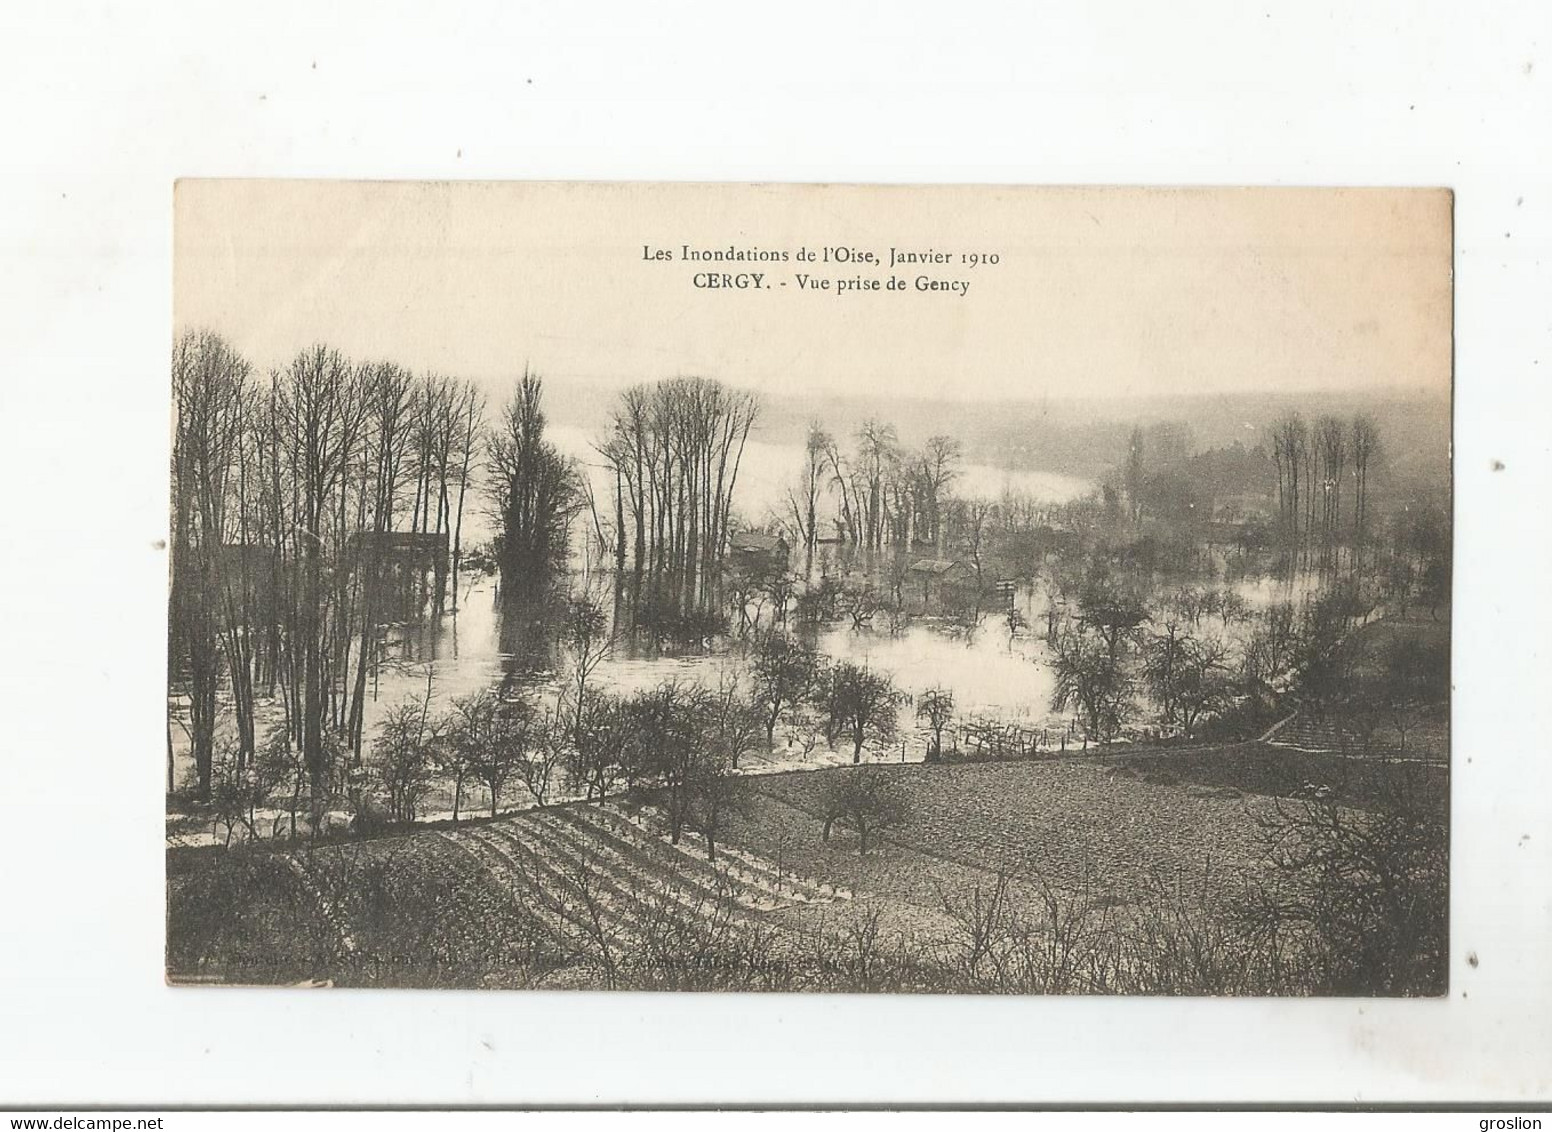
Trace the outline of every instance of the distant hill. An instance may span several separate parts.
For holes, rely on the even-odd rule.
[[[1234,394],[1150,396],[1124,400],[1072,398],[991,402],[933,399],[766,396],[755,435],[765,443],[801,445],[810,420],[820,420],[830,432],[849,437],[870,416],[893,422],[903,443],[918,444],[935,433],[958,437],[970,461],[1014,469],[1049,472],[1090,479],[1099,478],[1124,459],[1132,428],[1171,421],[1189,425],[1193,452],[1241,445],[1249,451],[1266,445],[1266,426],[1288,411],[1298,411],[1311,419],[1327,412],[1346,417],[1358,412],[1370,412],[1379,423],[1388,469],[1393,476],[1448,479],[1450,444],[1450,404],[1447,398],[1401,390],[1376,395],[1334,391],[1282,395]],[[546,386],[546,404],[554,422],[591,431],[604,428],[617,394],[614,387],[591,383],[556,381]]]

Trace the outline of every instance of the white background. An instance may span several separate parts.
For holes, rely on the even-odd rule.
[[[1545,3],[1367,3],[772,4],[264,3],[11,3],[0,9],[0,408],[5,562],[0,677],[0,1104],[101,1102],[1248,1101],[1525,1100],[1552,1096],[1552,745],[1548,739],[1548,398],[1552,189],[1552,8]],[[1158,1001],[174,990],[163,987],[163,699],[171,188],[176,176],[1447,185],[1457,190],[1456,684],[1451,995],[1447,1002]]]

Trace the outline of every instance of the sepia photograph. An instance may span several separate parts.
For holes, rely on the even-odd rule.
[[[168,405],[166,760],[144,767],[166,790],[166,980],[175,986],[1439,998],[1449,989],[1454,198],[1447,189],[1133,188],[186,179],[175,185]]]

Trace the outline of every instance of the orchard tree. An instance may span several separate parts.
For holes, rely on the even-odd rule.
[[[377,777],[386,793],[393,819],[400,822],[414,822],[420,803],[430,788],[443,735],[441,721],[430,716],[426,701],[412,698],[390,709],[379,726],[372,750]],[[314,811],[322,811],[322,802],[314,799]]]
[[[877,769],[859,767],[827,775],[821,801],[823,818],[822,839],[827,842],[835,825],[848,826],[858,834],[859,855],[867,855],[870,838],[903,824],[909,813],[909,807],[902,792],[887,774]]]
[[[727,758],[730,768],[738,770],[740,756],[755,744],[765,727],[766,716],[752,695],[746,692],[735,675],[726,672],[720,677],[718,687],[711,693],[708,706],[713,739],[716,749]]]
[[[752,665],[752,702],[763,715],[767,746],[774,745],[774,732],[783,715],[805,699],[814,688],[822,673],[822,658],[814,649],[800,642],[773,632],[759,641]]]
[[[684,793],[685,797],[684,824],[705,836],[708,861],[716,861],[716,845],[731,815],[743,809],[743,796],[739,789],[738,777],[733,772],[733,763],[722,750],[712,747],[697,748],[685,767]]]
[[[942,687],[934,687],[926,690],[917,700],[916,719],[926,719],[932,734],[932,743],[929,754],[934,759],[941,757],[944,731],[953,715],[955,705],[952,691]]]
[[[1052,695],[1052,709],[1058,711],[1074,708],[1080,713],[1087,734],[1099,741],[1119,731],[1126,701],[1131,691],[1131,680],[1122,663],[1114,657],[1106,637],[1099,631],[1080,625],[1066,633],[1058,643],[1054,668],[1056,680]]]
[[[561,641],[567,660],[568,669],[565,690],[569,708],[572,744],[579,749],[586,740],[586,730],[595,694],[591,681],[599,667],[613,654],[615,643],[608,616],[599,603],[589,595],[567,598],[560,628]]]
[[[640,714],[635,703],[606,692],[591,698],[579,742],[571,742],[576,733],[558,717],[550,719],[545,729],[553,746],[564,748],[564,759],[568,777],[573,786],[582,785],[587,801],[603,802],[621,781],[632,782],[648,760],[639,745],[649,739],[640,729]]]
[[[1186,637],[1181,643],[1180,653],[1172,672],[1172,694],[1176,715],[1184,733],[1190,735],[1201,718],[1219,711],[1228,702],[1232,689],[1227,664],[1228,646],[1220,639]]]
[[[881,747],[893,742],[898,732],[898,715],[903,696],[894,686],[889,676],[845,661],[836,667],[830,677],[827,700],[830,716],[830,731],[833,736],[844,735],[852,740],[854,765],[860,763],[863,745],[870,742]]]
[[[1287,601],[1274,604],[1253,617],[1250,635],[1244,650],[1240,673],[1247,684],[1257,692],[1275,696],[1286,689],[1292,677],[1299,644],[1299,625],[1297,612],[1293,604]]]
[[[442,745],[439,760],[440,770],[454,779],[454,799],[452,819],[456,825],[460,815],[465,785],[478,752],[490,741],[489,737],[494,728],[496,697],[487,689],[469,696],[454,698],[448,720],[445,741]]]
[[[490,797],[490,816],[495,818],[499,809],[502,791],[514,776],[521,777],[537,740],[536,713],[532,704],[525,700],[496,701],[481,742],[469,752],[469,773],[488,790]],[[536,800],[542,807],[545,799],[536,794]]]
[[[657,786],[669,823],[671,844],[678,844],[690,817],[692,794],[711,750],[709,693],[697,686],[668,680],[634,697],[629,706],[633,724],[632,747],[639,765],[638,780]]]

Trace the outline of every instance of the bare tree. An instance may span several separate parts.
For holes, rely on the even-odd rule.
[[[905,822],[909,814],[909,807],[904,795],[886,773],[875,768],[859,767],[827,774],[821,798],[823,820],[822,839],[828,843],[833,828],[839,825],[851,828],[858,836],[859,855],[866,855],[870,839]]]
[[[810,423],[805,445],[805,461],[797,493],[788,492],[788,503],[791,510],[794,525],[805,551],[804,579],[812,576],[818,537],[818,502],[823,493],[827,453],[834,446],[834,441],[818,421]]]
[[[685,785],[686,805],[685,823],[705,837],[708,860],[715,861],[717,841],[721,837],[732,814],[745,808],[743,795],[740,790],[738,777],[733,773],[733,764],[723,751],[713,747],[705,747],[698,750],[688,765]]]
[[[616,641],[608,616],[596,600],[585,595],[568,598],[565,604],[560,631],[561,643],[567,659],[566,707],[569,712],[573,746],[580,750],[585,742],[596,695],[592,680],[599,667],[613,654]]]
[[[1079,709],[1086,733],[1096,740],[1103,740],[1116,732],[1121,725],[1125,705],[1131,691],[1131,681],[1122,663],[1101,633],[1080,624],[1059,638],[1054,666],[1055,680],[1052,695],[1052,710]]]
[[[886,470],[898,443],[896,433],[893,425],[870,418],[858,429],[858,471],[865,494],[863,529],[864,546],[875,551],[881,548],[884,536],[884,501],[883,489]]]
[[[290,483],[289,506],[282,509],[283,538],[296,565],[296,585],[291,589],[287,631],[289,688],[287,702],[294,732],[307,763],[314,830],[320,827],[331,769],[325,735],[335,720],[334,674],[341,640],[336,626],[346,595],[338,583],[349,575],[341,569],[349,537],[348,478],[358,459],[367,419],[366,400],[361,394],[362,373],[337,351],[320,344],[300,352],[277,382],[275,400],[279,461],[285,465]]]
[[[962,459],[962,447],[959,440],[939,434],[929,438],[921,454],[921,479],[924,490],[925,540],[935,544],[941,554],[946,550],[943,511],[949,490],[958,473],[959,465]]]
[[[624,536],[628,500],[634,540],[630,605],[638,624],[645,609],[659,625],[686,612],[707,612],[720,606],[723,561],[731,528],[731,502],[749,432],[758,418],[759,402],[752,394],[737,392],[706,378],[686,377],[633,388],[622,394],[607,437],[598,449],[615,471],[616,513],[622,529],[616,569],[622,581],[625,573]]]
[[[933,687],[928,689],[917,698],[916,715],[918,719],[926,719],[932,734],[932,744],[929,754],[931,758],[938,758],[942,756],[943,734],[954,713],[955,704],[952,692],[948,689],[941,687]]]
[[[190,733],[199,796],[210,795],[216,726],[216,699],[222,671],[223,637],[240,719],[239,762],[254,749],[251,690],[241,695],[247,663],[241,652],[249,640],[242,626],[235,624],[226,554],[232,498],[232,482],[241,464],[250,366],[219,337],[205,332],[188,332],[175,343],[172,371],[176,420],[173,441],[171,543],[172,573],[170,609],[172,677],[181,669],[188,689]]]
[[[1130,521],[1134,524],[1140,523],[1143,512],[1143,497],[1146,484],[1146,478],[1144,448],[1145,444],[1142,429],[1134,426],[1129,442],[1125,470],[1125,490]]]
[[[408,823],[416,819],[421,801],[430,788],[438,761],[437,752],[443,737],[441,721],[431,717],[426,700],[409,699],[389,710],[379,725],[372,747],[374,770],[385,791],[394,820]]]
[[[481,742],[470,751],[469,773],[489,791],[491,818],[498,815],[503,790],[513,777],[517,777],[527,785],[539,806],[545,805],[553,759],[545,741],[547,737],[538,726],[533,705],[525,700],[495,701],[486,726],[480,734]],[[536,773],[533,765],[536,757],[544,768],[543,773]]]
[[[500,790],[515,772],[521,775],[535,743],[531,706],[523,702],[507,703],[489,689],[483,689],[471,695],[454,698],[446,730],[444,769],[455,775],[454,821],[457,818],[464,778],[468,777],[484,784],[491,794],[491,815],[495,816]],[[536,801],[543,805],[545,799],[536,795]]]
[[[1342,492],[1347,456],[1348,431],[1341,420],[1333,416],[1323,416],[1317,421],[1315,431],[1315,446],[1318,452],[1321,471],[1322,565],[1330,567],[1335,566],[1341,532]]]
[[[1368,495],[1370,470],[1379,458],[1381,450],[1379,428],[1373,417],[1367,414],[1356,414],[1350,423],[1350,444],[1354,475],[1354,507],[1353,528],[1355,542],[1361,544],[1368,532]]]
[[[1308,429],[1302,417],[1296,411],[1283,418],[1272,427],[1273,456],[1278,478],[1279,503],[1283,532],[1283,544],[1291,562],[1298,552],[1301,536],[1301,498],[1313,494],[1305,479],[1305,471],[1309,446]]]
[[[741,756],[754,745],[765,728],[766,718],[753,693],[745,691],[741,681],[733,673],[725,671],[719,676],[718,687],[710,692],[709,721],[715,750],[726,759],[730,768],[737,771]]]
[[[883,747],[893,742],[898,732],[898,715],[902,697],[889,676],[848,662],[835,665],[829,677],[829,706],[832,732],[837,735],[845,734],[853,743],[853,763],[860,763],[863,746],[871,742]]]
[[[821,658],[815,650],[796,640],[774,632],[760,638],[751,669],[753,702],[758,705],[763,714],[767,745],[774,745],[774,731],[784,714],[803,701],[822,672]]]

